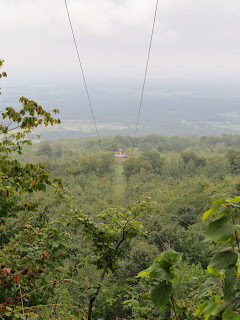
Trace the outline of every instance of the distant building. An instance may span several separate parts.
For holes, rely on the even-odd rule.
[[[119,149],[119,153],[115,155],[116,157],[116,159],[120,160],[124,160],[128,158],[128,155],[122,152],[123,150],[124,149]]]

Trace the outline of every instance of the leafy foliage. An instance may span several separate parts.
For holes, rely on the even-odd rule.
[[[177,279],[175,264],[180,262],[181,256],[177,253],[171,250],[166,251],[162,253],[157,261],[148,269],[139,273],[138,277],[146,277],[153,278],[151,293],[151,300],[158,308],[167,307],[170,311],[174,319],[181,319],[184,313],[184,318],[202,316],[206,319],[238,319],[240,315],[240,306],[238,298],[240,294],[239,267],[239,258],[240,250],[238,226],[235,221],[239,221],[239,197],[231,199],[222,194],[218,194],[209,198],[205,209],[207,210],[202,217],[204,221],[212,215],[216,215],[216,219],[210,223],[206,231],[206,240],[224,244],[228,247],[218,252],[216,252],[210,261],[208,268],[209,275],[205,282],[199,289],[199,296],[202,300],[197,309],[194,315],[183,309],[180,302],[175,301],[172,283]],[[162,313],[167,311],[161,310]]]
[[[20,109],[7,108],[2,112],[0,154],[0,319],[91,319],[106,320],[119,319],[123,320],[186,319],[240,319],[239,248],[239,207],[240,197],[234,197],[240,192],[238,152],[239,141],[239,137],[226,135],[221,137],[163,137],[155,135],[137,138],[137,146],[132,157],[123,162],[118,162],[113,155],[120,147],[130,150],[133,138],[119,136],[102,138],[104,149],[112,152],[98,153],[96,139],[46,141],[40,144],[32,144],[33,131],[42,125],[54,125],[61,122],[35,102],[22,97]],[[203,222],[199,218],[204,210]]]
[[[31,310],[31,306],[46,303],[53,295],[54,284],[59,278],[59,272],[55,271],[62,266],[65,237],[60,217],[54,222],[49,223],[47,213],[50,208],[42,205],[38,200],[34,201],[31,195],[46,191],[48,186],[54,188],[57,197],[63,186],[61,180],[51,179],[49,171],[42,164],[22,163],[13,157],[17,154],[21,156],[24,144],[31,145],[31,140],[26,139],[33,129],[44,123],[44,126],[57,124],[61,121],[55,118],[35,102],[23,97],[19,99],[23,106],[18,112],[9,106],[1,115],[3,120],[0,125],[0,133],[2,137],[0,143],[0,228],[1,232],[0,241],[0,261],[1,265],[0,272],[0,285],[1,289],[0,306],[1,318],[6,319],[19,318],[33,318],[34,314]],[[41,288],[45,288],[45,296],[41,292]],[[53,113],[59,113],[56,108]],[[26,311],[23,306],[29,306]]]

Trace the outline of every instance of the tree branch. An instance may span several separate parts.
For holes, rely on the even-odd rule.
[[[105,276],[110,264],[114,258],[120,246],[124,241],[126,238],[126,232],[125,230],[127,225],[129,221],[127,220],[122,230],[122,236],[120,240],[117,244],[112,254],[109,258],[105,267],[100,277],[100,282],[96,291],[94,295],[90,300],[89,302],[88,315],[88,320],[91,320],[92,318],[92,311],[94,303],[98,294],[99,294],[103,280],[104,280]]]

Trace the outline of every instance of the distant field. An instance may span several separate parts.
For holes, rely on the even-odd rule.
[[[221,129],[225,129],[230,130],[235,132],[236,131],[240,131],[240,124],[216,124],[215,126]]]
[[[157,120],[153,123],[144,122],[139,125],[137,133],[139,135],[158,134],[167,136],[180,135],[180,136],[187,135],[220,135],[225,133],[228,134],[238,134],[240,130],[240,121],[238,122],[231,112],[228,117],[225,115],[226,121],[212,121],[204,122],[184,121],[182,120],[175,123],[175,126],[170,126],[169,121],[157,123]],[[94,123],[90,121],[74,120],[63,120],[60,125],[51,127],[40,127],[36,133],[39,133],[43,139],[51,139],[73,137],[77,137],[96,136],[96,132]],[[108,136],[117,134],[127,136],[125,135],[133,136],[135,131],[135,124],[108,122],[110,123],[97,123],[97,128],[100,136]],[[232,120],[234,117],[235,121]]]
[[[226,113],[221,113],[217,115],[220,116],[220,117],[225,119],[225,121],[231,121],[229,122],[233,121],[236,122],[234,121],[239,121],[240,123],[240,112],[224,112]]]

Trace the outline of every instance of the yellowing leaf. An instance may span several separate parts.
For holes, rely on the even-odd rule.
[[[240,202],[240,196],[236,197],[232,199],[233,198],[228,198],[228,201],[231,203],[236,203]]]
[[[204,221],[211,215],[216,211],[225,203],[226,199],[227,198],[222,198],[220,199],[219,199],[212,203],[211,208],[204,213],[203,217],[203,221]]]
[[[217,269],[210,266],[208,266],[207,269],[208,273],[215,276],[219,276],[220,275],[220,271]]]
[[[138,273],[139,274],[135,277],[138,278],[144,276],[149,275],[149,274],[151,270],[150,268],[147,269],[142,271]]]

